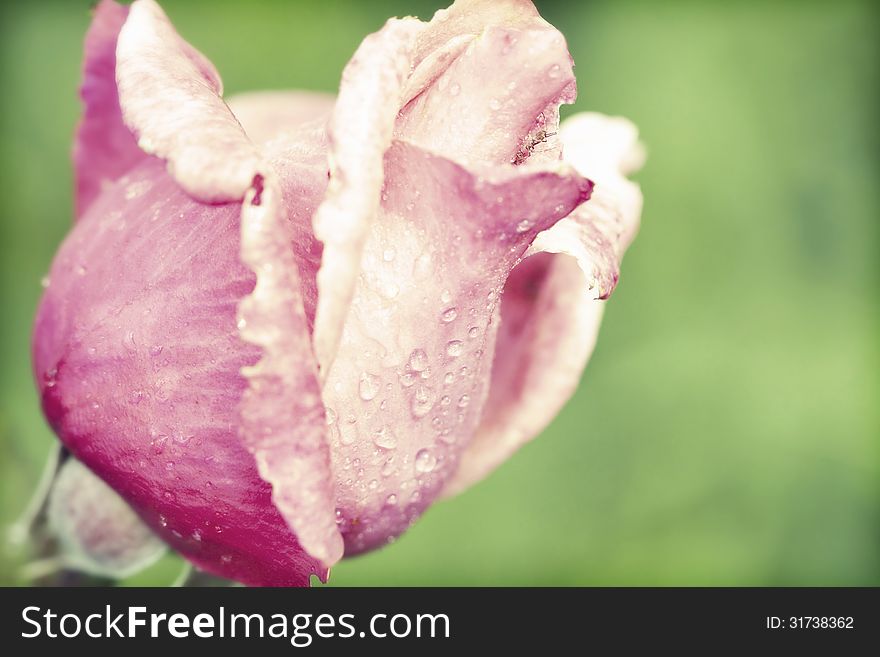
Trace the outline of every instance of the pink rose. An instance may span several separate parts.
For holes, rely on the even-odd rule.
[[[375,548],[405,531],[433,501],[476,483],[545,427],[573,392],[596,339],[604,301],[616,284],[620,259],[637,228],[642,195],[624,175],[641,164],[635,128],[626,120],[581,113],[558,127],[558,107],[575,99],[575,78],[564,38],[526,1],[460,0],[428,22],[395,18],[364,40],[343,73],[338,97],[270,91],[221,100],[222,84],[212,64],[180,38],[154,0],[138,0],[128,8],[103,0],[86,38],[83,90],[85,111],[76,136],[77,223],[58,252],[36,320],[33,359],[45,414],[70,453],[85,465],[67,478],[98,476],[129,504],[95,504],[100,485],[66,485],[59,514],[68,541],[100,567],[103,554],[113,554],[113,572],[125,571],[126,545],[138,559],[151,552],[131,537],[145,526],[205,571],[254,585],[308,585],[310,573],[325,577],[339,558]],[[69,520],[101,516],[97,538],[94,523]],[[132,517],[114,524],[115,509]]]

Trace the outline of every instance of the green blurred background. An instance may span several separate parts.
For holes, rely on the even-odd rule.
[[[870,2],[701,3],[693,2],[541,2],[538,7],[567,37],[576,63],[581,97],[572,111],[589,109],[628,116],[638,124],[649,151],[647,166],[638,176],[646,199],[641,233],[625,259],[621,284],[609,304],[599,343],[578,393],[549,429],[487,480],[459,498],[436,505],[406,536],[380,552],[345,562],[333,570],[333,585],[880,585],[880,435],[878,359],[878,116],[878,14]],[[0,355],[0,523],[7,525],[22,510],[53,437],[41,418],[29,367],[29,332],[43,274],[71,221],[71,135],[79,113],[77,94],[82,39],[89,21],[89,1],[4,3],[0,33],[0,182],[2,225]],[[362,38],[393,14],[429,17],[437,5],[419,0],[290,2],[166,1],[163,5],[181,33],[214,61],[224,78],[227,93],[264,88],[336,89],[341,69]],[[171,556],[131,582],[164,585],[174,577],[181,563]],[[0,558],[0,584],[20,583],[21,551],[6,549]]]

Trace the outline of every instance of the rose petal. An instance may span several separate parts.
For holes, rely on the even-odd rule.
[[[443,158],[397,141],[385,156],[385,186],[379,215],[371,227],[362,255],[359,277],[336,359],[328,374],[324,393],[331,424],[331,444],[346,554],[367,550],[400,533],[425,509],[457,468],[457,456],[476,428],[486,393],[496,328],[498,293],[507,275],[537,232],[553,224],[589,196],[591,183],[561,163],[554,170],[519,167],[486,168],[479,175]]]
[[[639,164],[643,156],[635,127],[624,119],[587,114],[574,116],[563,124],[562,135],[566,159],[597,182],[591,199],[570,215],[536,237],[525,259],[513,272],[505,286],[492,380],[486,409],[475,436],[462,457],[460,466],[443,495],[454,495],[484,477],[520,447],[540,433],[574,392],[596,340],[604,304],[595,300],[607,298],[617,281],[620,258],[637,230],[641,208],[641,191],[623,176]]]
[[[48,521],[61,546],[61,557],[66,567],[97,575],[115,578],[124,578],[145,568],[162,556],[166,549],[165,544],[157,538],[120,496],[77,460],[70,458],[61,466],[50,494],[48,509]]]
[[[141,150],[168,160],[169,172],[186,191],[199,200],[210,202],[240,200],[251,186],[260,168],[260,156],[220,97],[222,91],[219,77],[211,64],[193,48],[179,37],[163,12],[153,0],[137,0],[131,6],[128,18],[120,31],[116,53],[118,93],[125,123],[137,136]]]
[[[242,370],[249,386],[242,400],[242,435],[247,446],[254,455],[261,477],[272,484],[272,499],[308,553],[328,567],[343,557],[343,542],[335,521],[334,487],[323,404],[305,311],[298,269],[282,217],[282,197],[273,173],[264,186],[249,192],[242,209],[242,254],[244,261],[257,275],[256,289],[239,305],[238,324],[243,339],[262,348],[263,355],[259,362]]]
[[[525,137],[539,122],[542,129],[545,123],[540,116],[545,109],[574,100],[574,79],[571,61],[564,38],[557,30],[549,26],[538,29],[522,30],[504,27],[488,27],[437,79],[427,90],[412,101],[402,110],[395,131],[396,136],[463,163],[494,162],[514,162]]]
[[[102,190],[147,156],[138,147],[133,135],[123,122],[117,94],[115,74],[117,36],[128,14],[128,7],[119,5],[111,0],[102,0],[95,9],[93,19],[85,40],[83,78],[80,93],[84,107],[83,116],[77,128],[73,155],[76,180],[76,216],[81,216]]]
[[[333,96],[325,93],[294,91],[266,91],[238,94],[226,100],[228,106],[253,143],[262,144],[286,135],[292,138],[291,145],[298,144],[302,141],[304,124],[314,124],[316,129],[320,129],[322,147],[321,155],[326,162],[326,145],[323,138],[324,128],[330,116],[335,100]]]
[[[413,54],[414,63],[419,66],[436,51],[444,49],[450,41],[466,36],[476,36],[482,33],[485,28],[492,26],[500,26],[517,29],[546,28],[550,25],[541,18],[533,3],[529,0],[456,0],[450,7],[436,11],[427,28],[418,37]]]
[[[259,349],[240,340],[236,323],[236,305],[255,288],[254,274],[242,264],[239,256],[240,203],[212,207],[195,202],[165,173],[161,162],[149,159],[101,195],[64,242],[50,272],[50,283],[39,308],[34,335],[34,359],[45,412],[57,433],[73,454],[124,497],[153,530],[196,565],[210,572],[254,585],[307,585],[312,572],[326,577],[326,568],[305,553],[271,500],[271,487],[262,480],[239,435],[239,403],[248,381],[238,372],[261,358]]]
[[[323,244],[323,258],[317,281],[319,292],[314,334],[314,344],[322,379],[326,374],[334,358],[358,273],[357,266],[363,246],[378,211],[383,174],[383,156],[390,144],[401,92],[410,71],[412,43],[424,24],[414,19],[390,19],[382,29],[364,40],[344,70],[338,98],[329,127],[331,178],[325,199],[314,217],[314,233]]]

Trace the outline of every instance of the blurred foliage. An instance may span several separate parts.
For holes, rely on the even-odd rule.
[[[345,562],[333,571],[334,584],[825,585],[880,584],[880,424],[878,416],[878,129],[878,14],[870,2],[538,2],[543,14],[566,34],[579,73],[580,96],[575,109],[626,115],[639,124],[650,155],[640,180],[646,199],[642,231],[624,262],[622,283],[610,302],[598,347],[577,395],[548,430],[485,482],[458,498],[437,505],[402,539],[378,553]],[[23,508],[53,437],[41,418],[29,371],[29,332],[42,277],[71,220],[70,138],[79,112],[77,94],[82,39],[89,20],[88,1],[3,3],[0,39],[0,184],[2,188],[2,313],[0,328],[0,522],[7,525]],[[227,93],[262,88],[336,89],[341,69],[361,39],[391,15],[431,16],[433,4],[419,0],[291,2],[165,1],[164,6],[182,34],[210,57],[224,76]],[[159,585],[173,579],[180,562],[172,556],[133,582]],[[17,583],[23,554],[6,551],[0,562],[0,583]]]

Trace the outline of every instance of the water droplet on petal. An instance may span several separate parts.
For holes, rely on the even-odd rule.
[[[469,395],[465,394],[460,397],[458,404],[459,408],[466,408],[469,403],[470,399]]]
[[[359,384],[359,396],[364,401],[370,401],[376,397],[380,389],[381,383],[378,377],[372,374],[365,372],[363,372],[360,377]]]
[[[440,298],[441,302],[445,304],[450,302],[452,298],[451,294],[449,290],[443,290],[441,293]]]
[[[373,437],[373,441],[376,446],[382,449],[395,449],[397,445],[397,438],[395,434],[386,427],[383,427],[374,432]]]
[[[456,440],[456,437],[448,427],[440,432],[438,439],[443,443],[449,445],[454,444]]]
[[[463,350],[463,345],[462,341],[458,340],[452,340],[447,344],[446,351],[449,356],[455,358],[461,355]]]
[[[531,228],[531,221],[528,219],[523,219],[517,224],[516,229],[516,233],[523,233],[527,231]]]
[[[325,411],[325,416],[326,424],[329,426],[333,425],[336,421],[337,416],[335,411],[331,407],[327,407]]]
[[[476,338],[479,334],[479,328],[475,326],[472,326],[468,331],[468,337],[472,339]]]
[[[457,310],[454,306],[443,311],[441,315],[441,319],[444,323],[448,323],[454,321],[458,315]]]
[[[457,83],[452,83],[449,88],[449,94],[453,96],[457,96],[460,93],[461,89],[460,85]]]
[[[386,500],[386,504],[390,506],[396,505],[397,503],[397,497],[396,495],[392,493],[387,496]]]
[[[355,443],[357,438],[358,432],[356,425],[356,418],[349,416],[344,423],[339,423],[340,443],[345,446],[351,445]]]
[[[548,71],[548,76],[551,78],[557,78],[560,76],[561,72],[560,66],[557,64],[553,64]]]
[[[383,255],[383,260],[386,262],[390,262],[394,260],[396,253],[395,249],[391,248],[384,250]]]
[[[409,366],[413,371],[420,372],[428,367],[428,358],[426,352],[422,349],[415,349],[411,354],[409,360]]]
[[[417,452],[414,463],[416,471],[422,473],[427,473],[432,471],[435,467],[437,463],[437,459],[428,449],[422,449]]]
[[[444,383],[448,385],[449,384],[453,383],[454,381],[455,376],[453,372],[447,372],[444,377]]]
[[[425,416],[430,410],[432,406],[430,398],[426,389],[422,387],[419,387],[414,394],[411,406],[412,415],[417,419]]]

